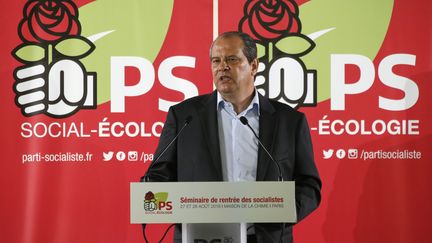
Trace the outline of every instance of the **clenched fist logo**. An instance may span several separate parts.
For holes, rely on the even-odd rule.
[[[317,74],[316,70],[308,70],[301,57],[309,53],[316,46],[311,38],[301,33],[301,22],[299,16],[299,9],[295,0],[247,0],[244,6],[244,15],[240,21],[238,27],[239,31],[248,33],[255,40],[257,47],[257,54],[260,62],[255,80],[255,85],[260,93],[266,97],[285,103],[296,109],[302,106],[316,106],[317,94]]]
[[[81,109],[96,109],[96,72],[87,72],[80,59],[88,55],[95,49],[95,45],[84,37],[80,36],[81,28],[78,18],[78,10],[75,4],[69,0],[48,1],[44,0],[29,0],[24,7],[24,17],[19,24],[18,31],[20,38],[23,42],[12,51],[12,55],[24,65],[15,69],[14,75],[15,81],[13,88],[16,95],[15,100],[16,105],[21,108],[22,115],[31,116],[38,114],[45,114],[52,117],[62,118],[70,116]]]
[[[157,206],[155,197],[153,193],[153,192],[150,191],[146,193],[144,200],[144,207],[145,211],[153,211],[157,209]]]

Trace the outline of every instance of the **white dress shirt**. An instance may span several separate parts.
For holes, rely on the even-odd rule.
[[[258,141],[252,132],[247,126],[242,124],[240,120],[241,115],[247,118],[250,125],[259,137],[259,101],[257,92],[255,89],[255,96],[249,105],[245,110],[238,114],[234,110],[233,105],[223,99],[219,92],[217,94],[217,109],[219,136],[220,147],[223,177],[224,181],[229,181],[233,182],[240,181],[255,181],[256,177],[258,153]]]

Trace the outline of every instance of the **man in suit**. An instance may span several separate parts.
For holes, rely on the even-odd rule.
[[[146,174],[150,181],[275,181],[279,174],[276,166],[258,143],[251,130],[240,122],[240,117],[244,116],[258,135],[263,144],[280,164],[285,181],[295,181],[296,207],[299,222],[319,206],[321,183],[314,161],[310,133],[304,113],[299,112],[284,104],[270,100],[260,95],[254,87],[254,80],[258,67],[256,44],[246,33],[232,32],[225,32],[213,42],[210,50],[211,66],[214,84],[217,89],[213,93],[199,96],[186,100],[170,108],[155,155],[156,159],[161,152],[173,139],[182,127],[186,126],[183,132]],[[292,224],[256,223],[248,236],[248,242],[283,242],[292,242]],[[175,237],[181,236],[177,228]],[[185,126],[186,119],[190,123]]]

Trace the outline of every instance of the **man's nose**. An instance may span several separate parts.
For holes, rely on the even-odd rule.
[[[228,61],[222,60],[221,61],[218,67],[218,70],[222,71],[229,70],[230,68],[227,62]]]

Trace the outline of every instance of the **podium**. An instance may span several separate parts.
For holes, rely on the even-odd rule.
[[[133,224],[172,223],[182,223],[182,243],[197,242],[247,242],[246,223],[296,223],[295,182],[291,181],[283,182],[269,182],[158,182],[130,183],[130,206],[131,212],[129,221]]]

